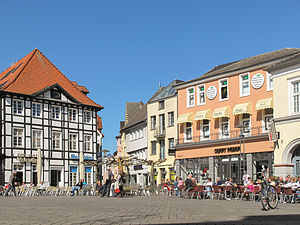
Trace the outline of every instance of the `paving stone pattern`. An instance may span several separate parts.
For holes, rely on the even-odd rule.
[[[0,198],[0,224],[86,224],[300,224],[300,204],[280,204],[278,209],[266,212],[262,211],[260,203],[243,201],[207,200],[194,200],[161,196],[145,197],[105,198],[90,196],[38,196],[36,197],[10,197]]]

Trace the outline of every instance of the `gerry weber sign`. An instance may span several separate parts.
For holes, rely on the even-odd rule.
[[[251,82],[252,87],[256,89],[257,89],[261,88],[264,83],[264,76],[262,74],[258,73],[259,74],[256,74],[252,77]]]
[[[216,97],[217,93],[217,90],[215,86],[210,86],[209,88],[208,86],[207,93],[207,98],[211,100],[212,100]]]
[[[236,146],[236,147],[220,148],[214,150],[215,154],[227,153],[238,152],[240,151],[240,146]]]

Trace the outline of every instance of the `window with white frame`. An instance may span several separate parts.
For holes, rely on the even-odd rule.
[[[221,119],[221,136],[224,138],[229,137],[229,118],[224,117],[222,118]]]
[[[242,117],[242,125],[245,126],[244,131],[245,134],[243,135],[250,135],[251,127],[251,115],[249,114],[243,114],[241,115]]]
[[[69,121],[72,122],[76,122],[77,120],[77,110],[75,109],[69,109]]]
[[[168,125],[169,127],[173,127],[174,125],[174,112],[168,112]]]
[[[299,113],[300,111],[300,107],[299,103],[300,97],[300,81],[297,81],[292,83],[292,113]]]
[[[70,134],[69,141],[69,147],[71,151],[76,151],[77,149],[77,134]]]
[[[187,91],[187,107],[191,107],[195,105],[195,98],[194,87],[190,87],[192,88],[188,88]]]
[[[35,117],[39,117],[41,116],[41,112],[42,106],[40,103],[32,103],[32,116]]]
[[[58,106],[52,106],[51,111],[52,109],[52,119],[60,119],[60,107]]]
[[[210,121],[208,120],[203,120],[202,123],[202,135],[204,139],[209,139],[210,137]]]
[[[13,113],[16,115],[22,115],[23,113],[23,101],[19,100],[13,100]]]
[[[267,91],[272,90],[273,90],[273,78],[271,74],[267,73]]]
[[[59,132],[52,132],[52,149],[57,150],[61,149],[61,133]]]
[[[273,118],[273,109],[269,108],[267,109],[265,109],[264,112],[264,119],[263,121],[264,125],[263,123],[264,127],[264,131],[267,132],[269,125],[271,122]]]
[[[83,118],[84,123],[91,123],[91,112],[89,111],[84,111]]]
[[[33,137],[33,148],[37,149],[40,148],[41,148],[41,143],[42,131],[38,130],[33,130],[32,137],[33,135],[32,139]]]
[[[92,136],[90,135],[84,135],[84,150],[87,151],[91,151],[92,149]]]
[[[239,76],[239,80],[240,82],[239,81],[240,92],[240,96],[246,96],[250,95],[250,78],[249,73],[245,73],[247,74],[243,74]]]
[[[205,85],[203,84],[204,85],[199,85],[198,88],[198,97],[197,102],[198,100],[198,105],[204,105],[206,101],[205,94]]]
[[[185,141],[188,142],[192,141],[193,138],[192,133],[192,123],[186,123],[185,126],[185,131],[184,135],[185,137]]]
[[[150,117],[151,119],[151,130],[155,130],[156,126],[156,116],[152,116]]]
[[[219,92],[220,100],[227,100],[228,98],[228,80],[227,78],[225,79],[219,80]]]
[[[69,170],[70,180],[70,186],[75,186],[77,182],[77,166],[70,166],[70,172]]]
[[[13,131],[14,132],[13,141],[14,147],[23,147],[23,128],[14,128]]]

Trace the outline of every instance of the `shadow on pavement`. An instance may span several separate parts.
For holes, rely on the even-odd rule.
[[[243,220],[229,221],[224,220],[226,221],[211,222],[191,223],[165,223],[168,224],[185,224],[189,225],[200,224],[205,224],[210,225],[214,224],[218,225],[223,224],[269,224],[289,224],[287,225],[294,224],[300,224],[300,215],[290,214],[286,214],[288,215],[273,215],[253,216],[246,216]],[[299,209],[299,214],[300,214],[300,210]]]

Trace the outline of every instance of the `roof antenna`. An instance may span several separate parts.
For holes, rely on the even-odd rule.
[[[161,87],[161,83],[159,81],[158,86],[159,90]]]

